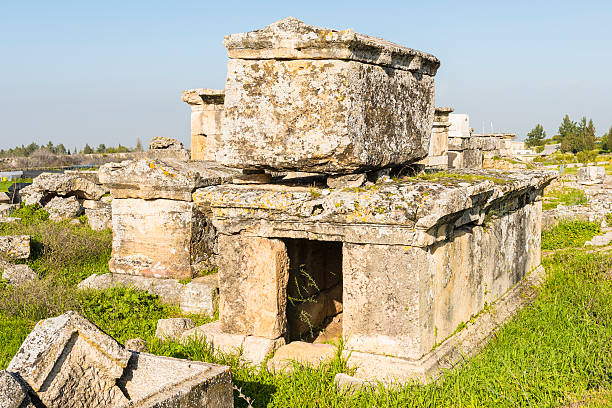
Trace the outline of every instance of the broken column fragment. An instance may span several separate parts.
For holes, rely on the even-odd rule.
[[[426,156],[433,118],[434,85],[432,80],[440,63],[434,56],[380,39],[355,33],[352,29],[339,31],[310,26],[294,18],[286,18],[257,31],[226,36],[224,42],[230,58],[226,83],[222,145],[217,153],[217,160],[225,165],[246,169],[284,170],[343,174],[408,164]]]
[[[221,142],[224,98],[224,91],[220,90],[199,88],[183,91],[182,100],[191,106],[191,160],[209,160],[214,161],[216,152]]]

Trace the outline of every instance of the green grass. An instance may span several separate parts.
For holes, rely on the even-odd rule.
[[[0,192],[8,192],[9,187],[18,182],[32,183],[32,179],[18,179],[16,180],[4,181],[0,180]]]
[[[567,206],[579,205],[586,204],[588,200],[583,190],[572,188],[565,188],[558,190],[554,190],[550,192],[544,196],[543,210],[547,210],[554,209],[560,204]]]
[[[498,331],[481,353],[454,370],[446,372],[438,382],[427,385],[409,384],[402,387],[365,389],[351,395],[336,391],[333,379],[337,373],[350,371],[340,356],[316,369],[296,365],[292,375],[273,375],[264,368],[241,364],[237,356],[216,353],[206,344],[196,340],[183,344],[153,339],[156,319],[178,315],[178,309],[162,304],[156,296],[124,288],[101,291],[78,291],[74,288],[77,272],[69,265],[57,265],[58,257],[66,256],[67,261],[80,265],[97,265],[100,269],[108,257],[108,248],[88,253],[89,259],[80,259],[47,250],[49,237],[39,236],[40,250],[36,256],[44,270],[44,278],[39,284],[21,288],[0,287],[0,368],[4,368],[36,321],[72,309],[80,312],[121,341],[138,336],[146,339],[150,351],[156,354],[224,364],[231,366],[234,384],[252,401],[252,407],[555,407],[575,401],[589,400],[592,406],[611,406],[612,370],[612,252],[586,252],[583,248],[558,249],[578,245],[596,230],[596,226],[585,223],[565,223],[543,234],[543,245],[556,251],[542,261],[548,275],[536,300]],[[33,209],[25,224],[50,224],[39,210]],[[235,392],[235,407],[247,407],[248,403]],[[75,225],[70,233],[78,237],[81,232]],[[100,239],[94,231],[82,235]],[[199,324],[209,320],[204,317],[200,317]]]
[[[577,247],[583,246],[585,242],[590,240],[594,236],[600,233],[600,223],[580,221],[569,221],[561,220],[559,224],[552,228],[542,232],[542,249],[546,250],[550,250],[562,248]]]

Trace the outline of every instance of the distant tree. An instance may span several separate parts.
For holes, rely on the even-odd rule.
[[[97,147],[96,152],[98,153],[102,153],[106,152],[106,148],[105,144],[101,144]]]
[[[611,126],[608,132],[603,135],[601,139],[601,149],[607,151],[611,151],[612,149],[612,126]]]
[[[64,145],[60,143],[60,144],[55,147],[55,153],[58,154],[62,155],[69,154],[66,149]]]
[[[138,138],[137,141],[135,149],[135,151],[142,152],[143,150],[143,148],[142,143],[140,138]]]
[[[92,148],[87,144],[86,144],[82,152],[82,153],[87,154],[92,154],[94,152]]]
[[[539,146],[544,144],[544,140],[546,137],[546,133],[544,130],[542,125],[538,124],[537,123],[536,127],[531,130],[527,135],[526,142],[525,141],[526,146]]]

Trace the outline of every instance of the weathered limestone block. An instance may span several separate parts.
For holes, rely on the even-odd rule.
[[[158,320],[156,328],[155,337],[162,340],[175,340],[179,339],[184,332],[191,329],[195,328],[195,323],[191,319],[185,318],[169,318]]]
[[[2,279],[6,280],[9,284],[14,285],[22,285],[28,282],[38,280],[38,275],[27,265],[23,264],[19,264],[15,265],[0,259],[0,275]]]
[[[419,248],[396,246],[353,244],[345,243],[343,247],[343,271],[344,279],[343,306],[343,330],[346,348],[361,351],[417,359],[433,346],[433,323],[431,314],[433,306],[430,290],[433,280],[423,249]]]
[[[42,206],[44,203],[45,195],[41,192],[37,190],[31,185],[22,188],[19,192],[20,200],[25,206],[37,205],[37,204]]]
[[[162,199],[149,200],[139,199],[114,199],[112,204],[113,248],[109,266],[112,273],[137,275],[161,278],[172,278],[181,279],[190,278],[197,273],[196,267],[212,256],[214,249],[207,230],[212,228],[203,213],[190,202]]]
[[[96,231],[100,231],[105,229],[112,228],[112,210],[110,206],[108,206],[95,209],[85,209],[84,211],[90,228]]]
[[[121,376],[129,360],[131,353],[84,318],[72,311],[63,315],[39,322],[28,336],[8,366],[7,370],[20,376],[33,390],[41,401],[47,406],[78,407],[99,407],[118,406],[129,402],[116,383]]]
[[[337,347],[330,344],[316,344],[298,341],[295,341],[281,347],[277,350],[272,358],[268,361],[267,366],[270,371],[277,373],[281,372],[288,373],[292,371],[294,361],[306,366],[316,368],[322,363],[331,360],[336,357]]]
[[[97,185],[101,185],[98,175],[98,170],[66,170],[63,174],[70,176],[76,176],[81,178],[86,179]]]
[[[78,216],[83,212],[83,208],[75,196],[71,196],[67,198],[57,197],[52,198],[43,208],[49,213],[49,219],[58,222],[74,218]]]
[[[187,343],[194,339],[201,341],[205,341],[214,347],[218,351],[228,354],[238,354],[243,348],[244,342],[247,337],[245,334],[233,334],[225,332],[222,330],[220,321],[214,321],[183,332],[181,336],[181,343]]]
[[[160,149],[175,150],[180,150],[184,148],[183,144],[175,139],[167,137],[155,137],[150,140],[149,149],[154,150]]]
[[[129,403],[120,408],[194,408],[202,407],[219,408],[233,407],[233,397],[231,375],[229,367],[214,364],[164,357],[143,353],[133,353],[123,376],[118,383],[130,398]]]
[[[0,408],[27,408],[34,407],[31,403],[26,386],[12,374],[5,370],[0,370]]]
[[[328,187],[333,188],[357,188],[363,186],[367,180],[367,177],[365,173],[357,173],[359,174],[354,174],[335,176],[331,176],[327,177],[326,182]]]
[[[137,337],[138,338],[134,338],[126,340],[125,344],[125,348],[131,351],[138,352],[143,352],[147,350],[147,345],[144,339]]]
[[[32,201],[29,197],[25,200],[23,198],[25,196],[42,194],[43,198],[43,204],[53,197],[58,196],[65,197],[74,196],[80,199],[98,200],[109,191],[88,179],[87,176],[83,177],[75,174],[53,173],[41,173],[38,177],[34,178],[32,184],[20,190],[20,193],[24,201]]]
[[[5,217],[7,217],[11,215],[13,211],[19,207],[19,204],[0,204],[0,216]]]
[[[605,167],[601,166],[586,166],[578,168],[577,173],[577,179],[578,183],[585,184],[603,184],[606,176]]]
[[[281,240],[252,237],[228,236],[220,235],[219,239],[220,245],[225,250],[220,253],[219,267],[220,300],[219,309],[221,326],[224,332],[251,335],[275,339],[285,334],[286,328],[286,319],[285,315],[287,299],[286,291],[289,273],[289,261],[285,245]]]
[[[100,275],[93,274],[78,284],[79,289],[91,289],[102,290],[113,287],[122,286],[146,291],[159,296],[163,302],[178,305],[184,313],[191,313],[206,314],[213,316],[218,306],[218,279],[217,274],[211,274],[203,277],[199,277],[186,284],[181,283],[176,279],[160,279],[149,277],[132,275],[107,273]]]
[[[227,165],[241,168],[336,173],[352,173],[414,162],[426,156],[433,116],[433,79],[440,62],[429,54],[396,45],[381,39],[358,34],[351,30],[336,31],[310,26],[294,18],[287,18],[258,31],[227,36],[224,42],[230,56],[225,93],[222,148],[217,152],[217,161]]]
[[[191,106],[191,160],[215,160],[215,155],[221,143],[224,99],[224,90],[205,89],[202,88],[183,91],[182,100]]]
[[[9,196],[4,192],[0,192],[0,204],[7,204],[11,202],[11,200]]]
[[[148,199],[165,198],[174,200],[191,201],[191,192],[199,187],[218,184],[225,182],[231,182],[232,177],[238,174],[237,170],[228,169],[214,164],[203,162],[189,162],[177,160],[144,160],[130,160],[119,163],[111,163],[103,165],[100,169],[99,176],[102,183],[111,190],[112,198],[137,198]]]
[[[27,259],[30,254],[30,237],[26,235],[10,235],[8,236],[0,236],[0,257],[3,257],[11,259]]]
[[[256,365],[261,364],[269,355],[285,345],[285,339],[282,337],[276,339],[272,339],[255,336],[247,336],[244,341],[243,346],[243,350],[241,356],[241,360]]]

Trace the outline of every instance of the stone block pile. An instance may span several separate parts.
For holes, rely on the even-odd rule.
[[[43,173],[33,179],[32,184],[20,190],[21,202],[26,205],[32,205],[37,204],[44,208],[49,214],[50,219],[58,222],[73,219],[83,214],[87,215],[88,222],[92,229],[99,230],[110,228],[111,220],[111,212],[109,191],[102,186],[97,175],[97,171],[67,171],[63,173]]]
[[[28,336],[6,369],[0,372],[0,405],[8,407],[126,407],[143,407],[191,408],[200,407],[222,408],[234,406],[229,367],[157,356],[128,350],[83,317],[73,311],[60,316],[40,321]]]

